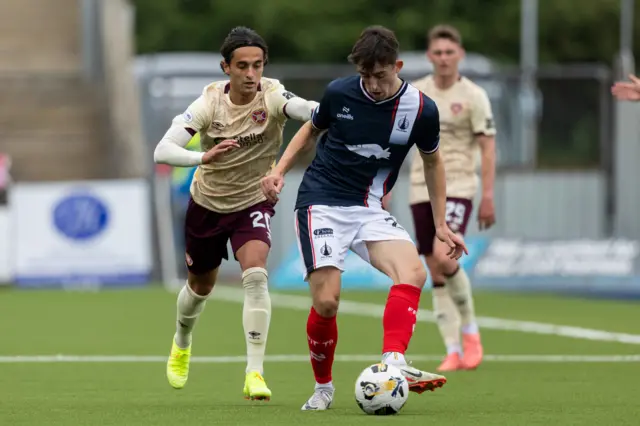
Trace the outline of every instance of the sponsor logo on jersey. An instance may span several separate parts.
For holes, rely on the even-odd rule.
[[[391,155],[389,148],[383,148],[377,144],[363,144],[359,145],[345,145],[349,151],[353,152],[359,155],[367,158],[384,159],[389,159]]]
[[[250,147],[264,143],[264,138],[263,134],[251,133],[250,135],[244,136],[222,137],[218,137],[214,139],[214,146],[225,140],[230,139],[235,140],[239,144],[241,148],[246,148]]]
[[[342,111],[342,113],[338,113],[337,116],[337,118],[349,120],[354,120],[354,116],[349,113],[350,112],[350,108],[343,106]],[[319,106],[318,109],[319,111]]]

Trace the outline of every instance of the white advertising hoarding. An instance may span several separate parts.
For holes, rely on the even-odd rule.
[[[11,281],[11,248],[10,219],[10,213],[7,206],[0,206],[0,285],[7,284]]]
[[[12,235],[14,240],[13,281],[22,287],[62,286],[141,285],[149,282],[152,269],[150,192],[147,183],[143,180],[113,180],[107,181],[52,182],[48,183],[19,183],[12,188],[10,204],[11,209]]]

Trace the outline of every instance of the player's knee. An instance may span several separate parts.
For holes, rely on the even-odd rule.
[[[188,278],[188,282],[189,286],[193,291],[196,294],[200,296],[208,296],[212,291],[215,284],[217,273],[217,268],[213,271],[201,274],[197,274],[189,273]]]
[[[243,245],[235,254],[242,269],[246,271],[247,270],[255,268],[265,268],[270,248],[267,244],[262,241],[256,240],[252,240]]]
[[[321,294],[314,297],[313,306],[316,312],[322,317],[327,318],[331,318],[337,315],[339,303],[339,295],[327,294]]]
[[[427,274],[426,270],[421,262],[419,262],[406,269],[407,270],[403,273],[404,277],[400,281],[405,284],[410,284],[420,288],[424,287],[427,278]]]
[[[249,298],[260,300],[268,297],[268,273],[263,267],[252,267],[244,271],[242,277],[242,282],[245,293]]]
[[[438,241],[434,248],[434,251],[432,256],[434,265],[437,269],[439,273],[445,276],[452,273],[457,269],[458,265],[457,260],[450,258],[447,253],[449,248],[443,243]]]

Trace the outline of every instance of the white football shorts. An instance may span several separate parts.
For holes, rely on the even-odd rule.
[[[370,264],[366,241],[405,240],[415,244],[407,232],[390,213],[379,207],[352,206],[346,207],[319,205],[314,205],[296,210],[296,227],[298,246],[304,266],[304,279],[306,280],[310,272],[322,267],[333,266],[344,272],[344,259],[350,249]]]

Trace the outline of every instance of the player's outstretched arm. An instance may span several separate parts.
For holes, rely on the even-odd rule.
[[[318,105],[318,102],[304,99],[286,90],[283,85],[279,84],[271,89],[267,94],[270,109],[275,112],[275,114],[286,119],[293,119],[299,121],[306,122],[310,120],[313,112]]]
[[[262,179],[261,184],[261,188],[268,200],[274,203],[278,202],[278,195],[281,191],[284,185],[284,176],[297,162],[301,153],[305,152],[312,147],[316,139],[321,131],[313,127],[312,123],[307,121],[298,131],[294,136],[287,147],[281,158],[268,176]]]
[[[310,121],[313,111],[318,106],[318,102],[310,100],[306,100],[302,98],[298,97],[293,97],[285,104],[284,109],[285,113],[289,118],[304,122]]]
[[[449,246],[450,250],[447,254],[453,259],[459,259],[463,253],[469,253],[462,238],[451,231],[446,222],[446,183],[444,162],[438,149],[430,153],[420,150],[420,154],[424,163],[424,170],[425,180],[429,191],[437,237]]]

